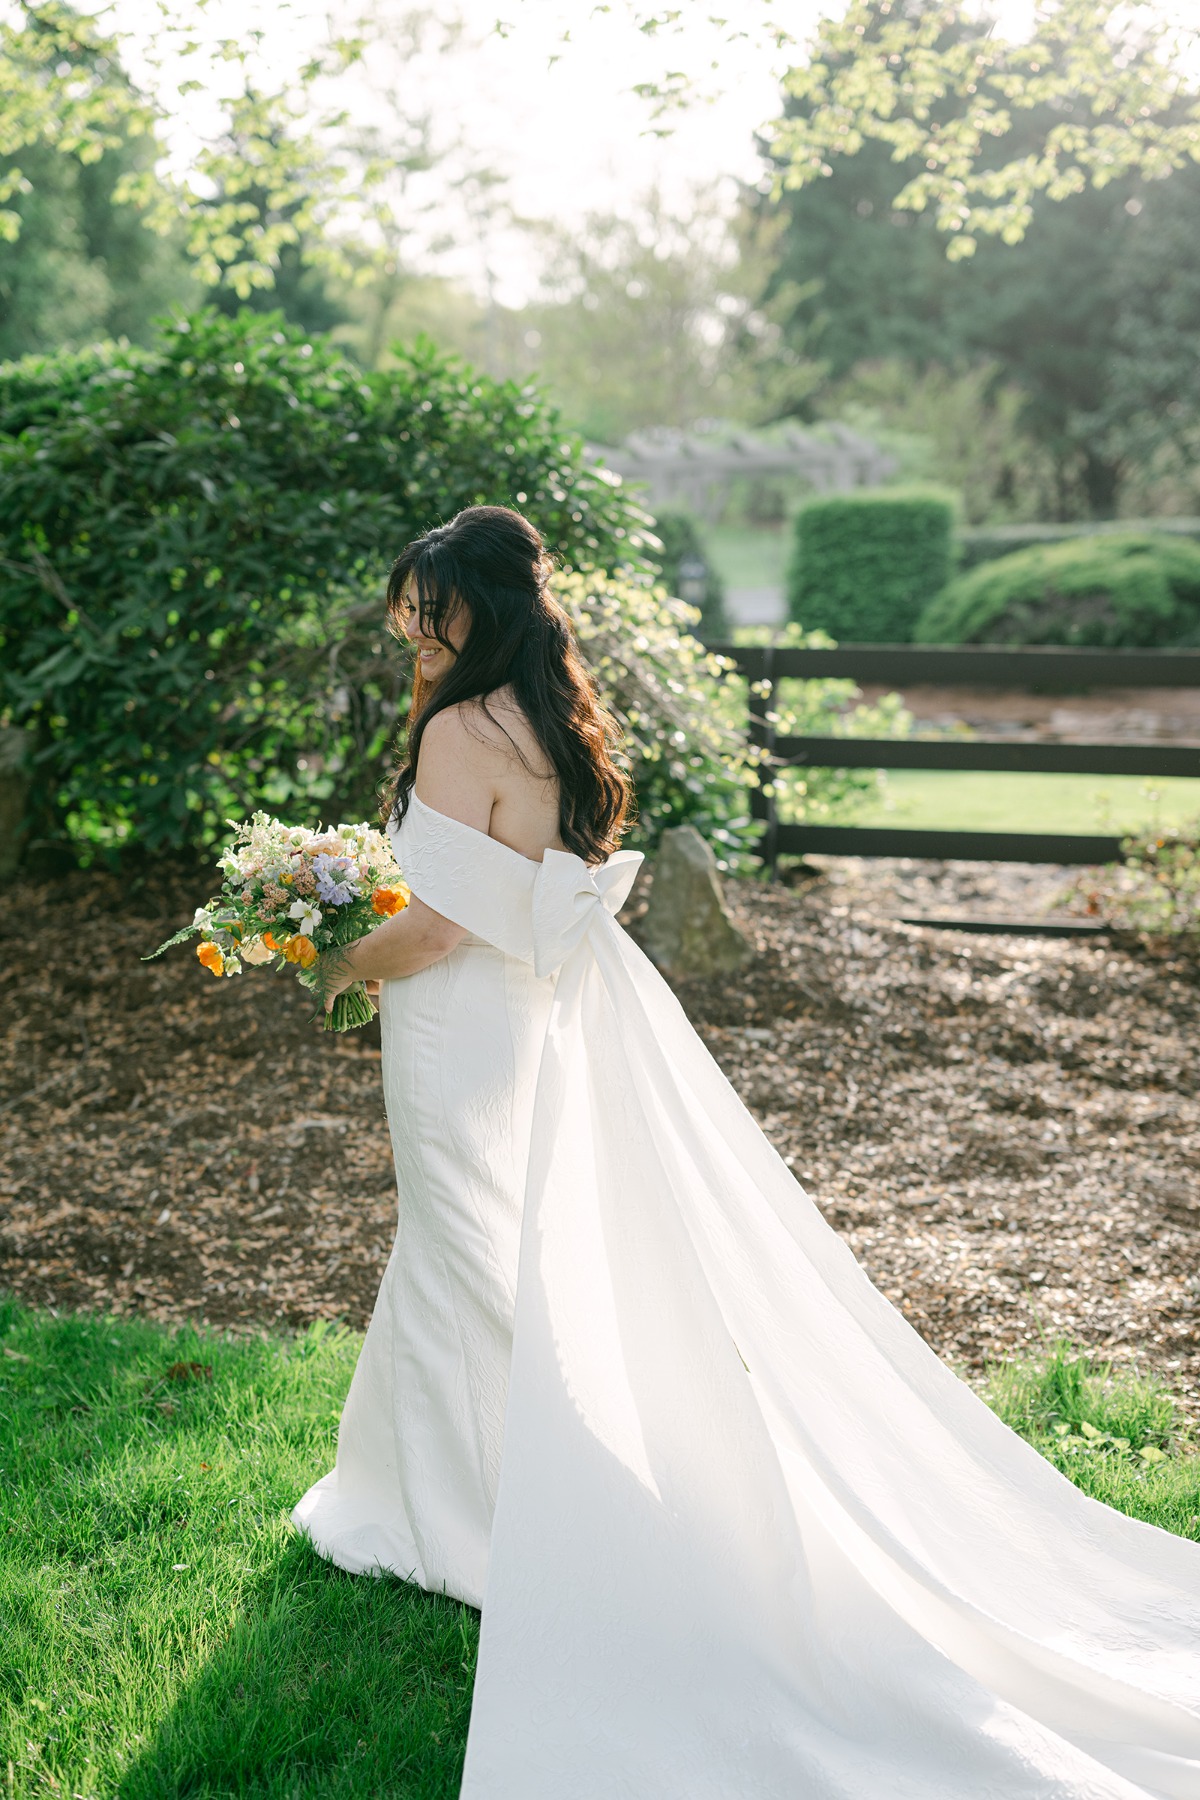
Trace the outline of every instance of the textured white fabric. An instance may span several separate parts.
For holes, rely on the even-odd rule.
[[[396,848],[413,891],[472,935],[442,964],[383,989],[384,1079],[401,1196],[400,1228],[342,1418],[336,1468],[302,1499],[292,1517],[344,1568],[384,1567],[484,1606],[462,1800],[1200,1800],[1200,1547],[1086,1499],[961,1383],[875,1287],[769,1145],[687,1022],[672,993],[614,920],[641,859],[622,854],[596,871],[560,852],[537,864],[413,799]]]

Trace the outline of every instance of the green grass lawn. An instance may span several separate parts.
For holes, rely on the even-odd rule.
[[[354,1333],[316,1328],[303,1337],[233,1341],[99,1317],[50,1317],[0,1304],[0,1407],[4,1465],[0,1531],[0,1779],[5,1800],[52,1795],[128,1800],[224,1797],[449,1800],[458,1794],[477,1639],[477,1614],[393,1578],[350,1577],[322,1561],[287,1523],[287,1513],[306,1487],[333,1464],[337,1420],[360,1341]],[[212,1366],[212,1379],[165,1379],[171,1364],[194,1361]]]
[[[438,1800],[458,1794],[477,1638],[475,1613],[391,1578],[349,1577],[325,1563],[289,1528],[286,1515],[302,1491],[332,1464],[337,1420],[361,1339],[355,1333],[316,1326],[304,1336],[232,1339],[100,1316],[50,1316],[0,1301],[0,1445],[0,1771],[7,1800],[55,1795],[80,1800],[311,1800]],[[1181,1453],[1170,1395],[1153,1381],[1107,1381],[1060,1344],[1038,1363],[995,1371],[989,1396],[1002,1414],[1092,1495],[1178,1533],[1200,1537],[1200,1456]],[[211,1378],[171,1379],[173,1363],[211,1365]]]
[[[1140,777],[891,770],[885,772],[879,792],[867,798],[853,816],[854,824],[891,824],[898,827],[1091,833],[1123,832],[1185,823],[1200,817],[1200,779],[1171,778],[1151,783]]]
[[[791,550],[791,531],[787,528],[751,527],[702,524],[701,531],[705,545],[714,565],[728,588],[784,587],[786,566]]]

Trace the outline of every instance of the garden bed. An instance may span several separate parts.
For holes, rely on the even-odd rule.
[[[1200,1416],[1200,1080],[1194,1049],[1200,994],[1193,962],[1093,941],[964,935],[896,923],[897,913],[972,910],[1029,914],[1064,880],[1060,872],[833,862],[800,888],[732,883],[731,900],[757,951],[748,972],[724,982],[682,984],[680,996],[714,1054],[832,1225],[847,1239],[873,1279],[938,1351],[968,1371],[1062,1333],[1108,1357],[1162,1373],[1192,1416]],[[215,982],[184,948],[148,965],[137,960],[191,912],[206,883],[180,864],[134,881],[96,870],[9,888],[0,900],[0,933],[8,975],[0,1101],[0,1284],[31,1303],[253,1329],[336,1318],[365,1325],[393,1237],[396,1198],[373,1033],[328,1036],[309,1023],[310,1003],[290,978],[255,973]]]

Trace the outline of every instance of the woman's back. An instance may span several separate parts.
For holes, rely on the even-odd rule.
[[[536,862],[547,849],[563,849],[559,823],[559,781],[541,744],[510,689],[503,688],[479,700],[464,701],[432,716],[425,726],[415,791],[427,805],[475,828]]]

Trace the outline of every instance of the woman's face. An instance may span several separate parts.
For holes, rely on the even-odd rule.
[[[470,628],[470,610],[461,602],[450,611],[444,621],[444,630],[453,648],[449,648],[437,638],[424,633],[411,579],[404,589],[403,602],[406,613],[405,634],[416,647],[422,675],[426,681],[436,682],[445,675],[465,641]]]

